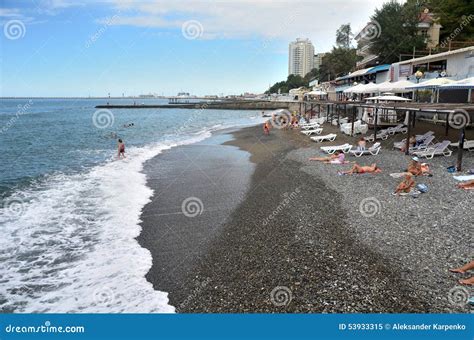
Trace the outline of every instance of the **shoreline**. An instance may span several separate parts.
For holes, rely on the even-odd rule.
[[[153,266],[147,276],[155,289],[168,292],[171,304],[180,312],[395,312],[458,312],[464,310],[447,304],[447,290],[438,298],[430,289],[441,290],[432,284],[422,288],[418,287],[415,268],[403,268],[394,256],[403,256],[402,248],[395,251],[377,245],[382,242],[390,244],[397,236],[386,232],[373,236],[362,226],[371,224],[361,220],[351,211],[358,203],[350,202],[334,181],[345,180],[348,186],[361,180],[337,177],[334,169],[322,164],[307,163],[307,157],[314,154],[319,146],[294,131],[272,130],[271,136],[263,137],[260,126],[238,129],[212,150],[234,147],[247,155],[239,163],[253,164],[255,170],[245,173],[250,179],[249,190],[237,194],[237,203],[225,211],[216,209],[207,217],[214,232],[191,258],[175,251],[177,247],[166,242],[168,257],[180,261],[180,280],[165,280],[166,266],[162,261],[165,251],[152,244],[150,230],[154,229],[154,237],[158,237],[161,220],[149,218],[144,208],[142,232],[138,239],[141,245],[152,251]],[[290,290],[291,302],[284,306],[276,306],[271,299],[272,291],[281,287]],[[460,262],[469,256],[464,242],[460,246],[457,256],[444,264],[446,268],[455,261]],[[197,235],[188,229],[180,235],[182,244],[192,244]],[[189,186],[172,188],[183,195],[190,193]],[[455,286],[452,275],[444,273],[443,280]],[[209,196],[225,201],[225,195],[210,192]],[[429,273],[432,278],[440,274],[439,268]],[[179,204],[174,203],[175,217],[179,215]],[[195,219],[187,222],[205,228]],[[370,188],[372,184],[364,178],[364,185]],[[158,199],[154,196],[151,201],[158,207]],[[168,153],[180,153],[177,147]],[[399,204],[395,198],[390,198],[392,204]],[[217,216],[219,220],[218,226],[212,222]],[[396,221],[396,217],[391,216],[388,221]],[[153,161],[159,164],[160,155]],[[408,245],[416,250],[416,245]]]

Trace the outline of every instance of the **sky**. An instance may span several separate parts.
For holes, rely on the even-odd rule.
[[[329,51],[335,43],[335,32],[340,25],[350,23],[355,34],[363,28],[376,8],[388,0],[287,0],[222,0],[218,1],[204,0],[153,0],[147,1],[117,0],[88,1],[83,0],[0,0],[0,61],[1,65],[0,96],[108,96],[126,96],[152,93],[162,95],[176,95],[179,91],[198,95],[221,94],[262,93],[274,82],[286,79],[288,71],[288,43],[297,38],[309,38],[315,46],[316,53]]]

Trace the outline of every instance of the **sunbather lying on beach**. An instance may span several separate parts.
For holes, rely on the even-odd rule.
[[[472,261],[467,264],[461,267],[453,269],[450,269],[450,271],[454,273],[458,273],[463,274],[470,270],[474,270],[474,261]],[[467,279],[459,280],[460,285],[461,284],[470,285],[474,285],[474,276]]]
[[[331,155],[328,157],[317,157],[309,158],[309,160],[314,161],[320,161],[325,163],[336,164],[344,164],[345,162],[345,155],[342,151],[338,150],[334,153],[336,154]]]
[[[424,175],[432,176],[432,175],[427,164],[423,163],[421,163],[419,158],[417,157],[413,157],[412,160],[409,165],[407,171],[408,172],[415,176],[419,176]]]
[[[373,173],[380,173],[381,171],[381,169],[377,167],[377,165],[375,163],[370,166],[361,166],[356,163],[355,163],[353,167],[348,171],[339,172],[341,173],[339,174],[350,175],[354,174]]]
[[[406,174],[402,182],[398,185],[394,193],[398,195],[402,193],[409,193],[415,186],[415,182],[412,175],[410,174]]]
[[[457,184],[457,187],[462,189],[469,190],[474,190],[474,180],[470,180],[462,183]]]

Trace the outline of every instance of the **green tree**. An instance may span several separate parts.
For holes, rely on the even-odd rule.
[[[340,27],[336,32],[336,45],[339,47],[347,49],[351,48],[352,32],[350,24],[344,24],[340,26]]]
[[[379,56],[382,63],[391,63],[399,61],[400,54],[410,53],[415,49],[423,49],[426,45],[422,36],[418,34],[418,30],[419,16],[421,12],[421,7],[420,3],[407,3],[403,5],[393,0],[384,4],[381,9],[376,9],[366,32],[364,32],[365,38],[372,43],[370,48],[372,53]]]

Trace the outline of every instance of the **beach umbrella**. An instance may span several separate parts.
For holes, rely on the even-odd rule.
[[[474,87],[474,77],[470,77],[472,78],[468,78],[456,81],[452,83],[443,85],[440,86],[440,89],[473,89]]]
[[[379,84],[379,88],[380,92],[386,92],[401,93],[412,92],[412,90],[407,89],[407,88],[416,84],[407,80],[400,80],[396,82],[391,82],[389,81]]]
[[[419,88],[434,89],[440,87],[440,86],[449,84],[454,83],[454,81],[446,78],[434,78],[436,79],[431,79],[424,82],[407,87],[409,89],[421,89]]]
[[[361,84],[357,85],[357,88],[352,89],[352,93],[360,94],[365,93],[370,93],[372,92],[367,92],[367,90],[372,88],[375,84],[371,82],[367,84]]]
[[[410,101],[412,100],[407,98],[391,95],[381,95],[383,96],[378,96],[366,98],[364,99],[369,100],[376,100],[381,101],[379,100],[388,101]]]
[[[365,84],[358,84],[356,85],[344,90],[343,93],[358,93],[357,91],[365,86]]]

